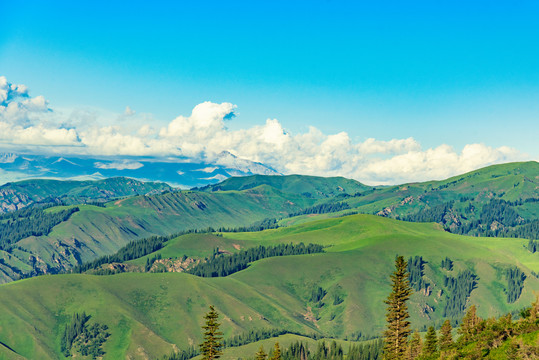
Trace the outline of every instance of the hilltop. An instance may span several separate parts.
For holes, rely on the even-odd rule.
[[[260,229],[304,223],[313,220],[316,215],[327,218],[353,213],[364,213],[417,222],[436,222],[450,232],[469,235],[537,238],[539,231],[539,211],[537,192],[539,185],[539,164],[534,162],[497,165],[445,180],[386,187],[370,187],[353,180],[342,178],[326,178],[294,175],[288,176],[264,176],[260,175],[227,179],[220,184],[192,190],[171,191],[163,184],[149,184],[123,178],[94,182],[27,181],[8,185],[14,192],[25,191],[33,193],[36,202],[47,194],[58,194],[58,198],[75,203],[69,207],[61,206],[48,209],[44,213],[56,213],[76,206],[77,210],[64,220],[55,224],[46,233],[16,239],[0,249],[0,282],[6,282],[26,276],[64,271],[100,256],[112,254],[131,241],[155,235],[168,235],[187,230],[195,230],[243,227]],[[40,210],[21,218],[13,212],[14,219],[5,218],[4,225],[8,238],[13,224],[34,226]],[[92,202],[96,200],[106,200],[108,196],[146,192],[150,193],[102,203]],[[90,202],[85,205],[76,205],[76,199]],[[116,192],[112,194],[109,188],[114,188]]]
[[[447,233],[437,224],[404,222],[371,215],[353,215],[331,219],[317,220],[284,228],[248,233],[190,234],[172,239],[158,252],[172,258],[209,256],[208,249],[218,247],[230,253],[253,247],[292,243],[314,243],[326,246],[324,253],[266,258],[253,263],[246,269],[225,277],[203,278],[184,273],[126,273],[106,276],[76,275],[41,276],[0,286],[0,300],[9,311],[0,313],[0,323],[11,325],[0,329],[0,341],[21,355],[30,358],[58,358],[60,331],[73,313],[86,311],[94,322],[107,325],[111,335],[104,347],[108,358],[160,356],[171,352],[174,344],[183,349],[200,342],[201,319],[209,304],[213,304],[223,316],[223,330],[227,338],[257,329],[275,328],[310,336],[329,337],[358,341],[379,335],[384,326],[384,299],[390,291],[389,278],[396,253],[401,254],[419,264],[414,279],[417,288],[410,302],[413,326],[419,330],[430,324],[439,324],[447,316],[461,318],[464,310],[458,304],[476,304],[481,317],[497,316],[529,306],[539,288],[539,280],[531,273],[539,271],[537,256],[526,249],[527,240],[469,237]],[[516,267],[526,276],[516,300],[508,297],[512,283],[505,271]],[[447,282],[446,278],[473,282],[470,293],[460,293]],[[461,278],[467,271],[472,275],[467,279]],[[451,268],[442,263],[450,258]],[[145,263],[143,258],[133,262]]]
[[[174,190],[170,186],[164,183],[144,182],[128,178],[118,177],[94,181],[56,180],[51,180],[39,179],[8,183],[0,186],[0,213],[6,213],[24,208],[34,204],[53,203],[60,203],[77,204],[91,202],[105,202],[117,198],[138,195],[149,195]]]

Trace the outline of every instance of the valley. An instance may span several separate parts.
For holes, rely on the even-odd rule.
[[[500,214],[517,213],[518,224],[506,222],[506,218],[480,219],[491,223],[475,222],[476,235],[481,234],[481,224],[490,227],[495,220],[509,232],[536,221],[537,187],[537,163],[515,163],[484,169],[445,181],[387,187],[369,187],[344,178],[288,177],[259,176],[226,180],[222,184],[190,191],[176,191],[120,198],[100,205],[83,204],[55,206],[42,211],[61,211],[75,206],[79,209],[45,235],[23,238],[2,251],[3,284],[0,288],[0,301],[6,311],[0,312],[0,358],[60,359],[62,330],[76,312],[90,315],[90,323],[106,325],[110,334],[103,346],[106,358],[158,359],[180,349],[187,350],[201,342],[201,318],[211,304],[222,314],[222,329],[225,339],[266,329],[282,332],[278,338],[284,347],[301,338],[312,345],[321,339],[337,339],[346,351],[351,344],[362,344],[380,336],[385,326],[385,299],[390,291],[390,276],[396,255],[401,255],[409,261],[410,280],[414,291],[409,303],[412,328],[424,332],[431,324],[438,328],[447,317],[456,324],[471,304],[477,305],[478,315],[484,318],[518,313],[532,303],[539,288],[539,255],[529,250],[529,239],[516,237],[469,236],[452,233],[454,229],[445,219],[448,213],[470,221],[494,200],[505,201],[507,206]],[[305,254],[263,257],[225,276],[201,277],[188,273],[196,264],[230,258],[245,251],[300,243],[321,245],[322,252]],[[438,222],[401,221],[408,214],[417,214],[452,201],[452,206]],[[225,349],[225,358],[252,356],[262,342],[268,350],[276,339],[261,339],[250,344]],[[141,243],[131,250],[128,260],[120,261],[112,255],[134,241]],[[90,263],[101,256],[110,256],[99,263],[72,273],[71,269]],[[16,281],[19,275],[62,272],[66,274],[38,276]],[[156,249],[141,246],[155,236],[160,237]]]

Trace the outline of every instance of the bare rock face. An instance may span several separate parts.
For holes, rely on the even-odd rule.
[[[3,213],[14,211],[25,207],[33,203],[33,202],[27,194],[17,192],[13,189],[7,188],[0,188],[0,211]]]
[[[160,266],[160,265],[164,266],[167,272],[183,272],[189,268],[199,263],[201,261],[198,259],[196,260],[188,257],[184,259],[159,259],[155,261],[149,271],[149,272],[156,271]]]

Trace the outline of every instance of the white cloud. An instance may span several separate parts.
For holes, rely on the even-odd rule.
[[[126,106],[124,113],[125,116],[130,116],[135,114],[136,112],[133,110],[128,106]]]
[[[126,169],[131,170],[135,170],[140,168],[144,166],[142,163],[135,161],[131,161],[125,160],[123,161],[117,161],[109,163],[105,163],[99,162],[94,163],[94,167],[96,168],[103,169],[109,169],[124,170]]]
[[[435,148],[423,149],[418,141],[413,138],[382,140],[369,138],[362,142],[354,142],[347,133],[325,134],[315,127],[310,127],[307,133],[290,134],[277,119],[268,119],[262,124],[239,130],[228,130],[225,122],[234,117],[236,106],[230,103],[220,103],[204,102],[194,107],[190,116],[179,116],[157,130],[150,125],[151,114],[137,114],[128,106],[122,114],[108,113],[105,121],[99,119],[99,113],[93,110],[73,111],[67,116],[49,110],[47,101],[42,96],[30,97],[26,86],[10,84],[4,77],[0,77],[0,141],[7,147],[39,147],[44,151],[54,151],[54,147],[60,146],[64,154],[152,156],[180,156],[218,162],[223,161],[222,154],[227,151],[237,156],[236,162],[245,159],[265,164],[284,174],[294,173],[325,176],[345,176],[371,184],[387,184],[434,179],[440,179],[492,164],[523,159],[524,155],[509,147],[493,148],[483,144],[468,144],[460,152],[443,143]],[[136,162],[118,162],[114,163],[96,163],[97,168],[133,169],[143,164]]]
[[[215,180],[219,181],[219,182],[227,179],[228,177],[224,175],[220,174],[218,174],[212,177],[204,178],[202,179],[206,180]]]
[[[22,85],[10,84],[5,76],[0,76],[0,106],[7,106],[8,102],[18,97],[28,97],[28,90],[26,86]]]
[[[359,145],[359,151],[363,154],[395,154],[407,152],[412,151],[417,151],[421,149],[420,144],[416,140],[410,137],[406,139],[393,139],[389,141],[383,141],[377,140],[373,138],[369,138]]]
[[[54,128],[47,128],[40,124],[35,126],[31,126],[25,127],[11,124],[7,122],[0,121],[0,141],[11,144],[19,145],[42,146],[78,146],[78,140],[76,131],[72,129]]]
[[[159,136],[171,138],[181,138],[187,135],[192,136],[193,134],[197,138],[210,138],[224,129],[224,119],[232,115],[236,106],[232,104],[228,103],[217,104],[209,102],[205,102],[198,105],[194,108],[190,117],[179,116],[168,124],[167,128],[162,128]]]
[[[201,169],[195,170],[198,171],[207,173],[211,173],[218,169],[218,167],[206,167]]]

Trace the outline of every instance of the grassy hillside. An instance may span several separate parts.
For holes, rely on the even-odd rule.
[[[144,182],[128,178],[118,177],[95,181],[49,180],[27,180],[18,182],[8,183],[0,186],[0,212],[8,212],[23,208],[32,204],[48,201],[60,201],[70,203],[80,203],[98,201],[106,201],[114,198],[144,194],[153,194],[173,190],[170,186],[164,183]]]
[[[432,181],[421,183],[414,183],[382,188],[378,188],[374,191],[367,191],[345,200],[352,207],[361,212],[411,221],[438,222],[454,233],[485,236],[500,236],[537,238],[539,211],[539,163],[533,162],[511,163],[491,166],[441,181]]]
[[[7,282],[20,277],[40,273],[54,273],[100,256],[113,253],[130,241],[153,235],[166,235],[189,229],[193,229],[246,226],[266,218],[283,218],[279,223],[284,226],[309,222],[320,217],[310,214],[288,219],[287,215],[314,205],[347,203],[352,209],[322,216],[327,218],[353,212],[377,214],[386,217],[416,221],[436,222],[452,232],[461,234],[534,238],[539,236],[539,199],[537,195],[539,184],[539,164],[535,162],[496,165],[445,180],[374,188],[343,178],[326,178],[307,176],[255,176],[228,179],[220,184],[209,186],[199,191],[185,191],[127,198],[107,203],[105,207],[86,205],[80,206],[80,210],[66,221],[58,225],[46,236],[33,236],[20,240],[9,249],[0,253],[0,282]],[[148,185],[127,179],[120,178],[96,182],[67,182],[45,181],[23,182],[9,185],[31,188],[31,192],[42,197],[55,191],[73,199],[83,199],[143,192],[154,188],[155,184]],[[107,188],[114,188],[116,192],[112,193]]]
[[[539,163],[532,161],[520,163],[509,163],[487,167],[441,181],[432,181],[421,183],[413,183],[381,188],[374,192],[368,192],[348,202],[355,207],[359,207],[363,211],[373,213],[385,210],[386,214],[399,215],[412,212],[422,207],[435,205],[452,201],[461,201],[465,203],[470,200],[477,203],[484,203],[493,198],[497,198],[508,201],[523,200],[538,197],[537,189],[539,185]]]
[[[458,273],[468,269],[476,275],[476,283],[466,303],[478,305],[478,314],[483,317],[499,315],[529,306],[539,288],[539,280],[530,273],[539,270],[539,258],[525,249],[526,240],[459,236],[445,232],[438,225],[430,223],[410,223],[369,215],[355,215],[340,218],[320,220],[279,229],[253,233],[224,233],[223,237],[204,234],[190,234],[172,240],[159,252],[169,257],[180,257],[185,254],[204,256],[209,247],[222,246],[231,250],[260,244],[269,245],[283,243],[316,243],[326,245],[326,253],[268,258],[253,263],[247,269],[223,278],[201,278],[183,273],[128,273],[110,276],[66,275],[41,276],[0,286],[0,300],[5,310],[0,313],[0,341],[22,356],[29,358],[59,358],[60,331],[73,313],[84,311],[93,317],[89,320],[108,325],[111,336],[105,344],[106,358],[114,359],[129,356],[134,359],[153,358],[170,352],[175,344],[182,349],[200,342],[202,317],[211,303],[222,316],[222,328],[227,338],[252,329],[277,328],[301,333],[355,340],[380,334],[384,326],[385,298],[390,292],[389,274],[393,271],[394,255],[422,256],[425,261],[422,278],[427,285],[413,295],[409,305],[413,328],[422,329],[428,325],[441,323],[445,303],[449,300],[449,289],[444,283],[444,276],[457,277]],[[504,269],[515,265],[526,274],[522,293],[514,303],[508,303],[505,291],[508,285]],[[453,262],[453,270],[442,269],[441,261],[448,256]],[[321,299],[314,298],[313,293],[319,286],[325,292]]]
[[[369,187],[351,180],[339,178],[322,178],[303,176],[287,176],[283,177],[257,176],[242,178],[231,178],[219,184],[205,187],[204,191],[238,190],[264,184],[292,193],[297,193],[322,200],[337,202],[343,201],[358,212],[372,214],[409,221],[438,222],[453,233],[486,236],[499,236],[537,238],[539,223],[539,198],[538,194],[539,182],[539,162],[526,162],[495,165],[443,180],[383,187]],[[290,224],[289,220],[280,224]]]
[[[340,177],[327,177],[329,178],[299,175],[277,176],[271,176],[256,175],[252,176],[230,178],[216,185],[208,185],[200,190],[213,192],[217,191],[238,190],[245,190],[254,188],[261,185],[267,185],[286,193],[295,194],[300,194],[312,198],[319,199],[328,198],[345,195],[352,195],[358,192],[361,192],[372,188],[362,184],[357,181]]]
[[[0,282],[6,282],[17,278],[17,273],[13,269],[26,273],[32,272],[53,273],[95,258],[99,256],[113,253],[131,240],[154,235],[166,235],[189,229],[196,229],[243,226],[268,217],[280,217],[313,204],[314,200],[297,195],[285,194],[266,185],[243,191],[229,191],[213,193],[185,191],[145,196],[138,196],[107,203],[105,207],[86,205],[79,206],[80,210],[64,222],[58,225],[46,236],[32,236],[16,242],[11,250],[0,252]],[[54,211],[59,207],[47,210]]]

